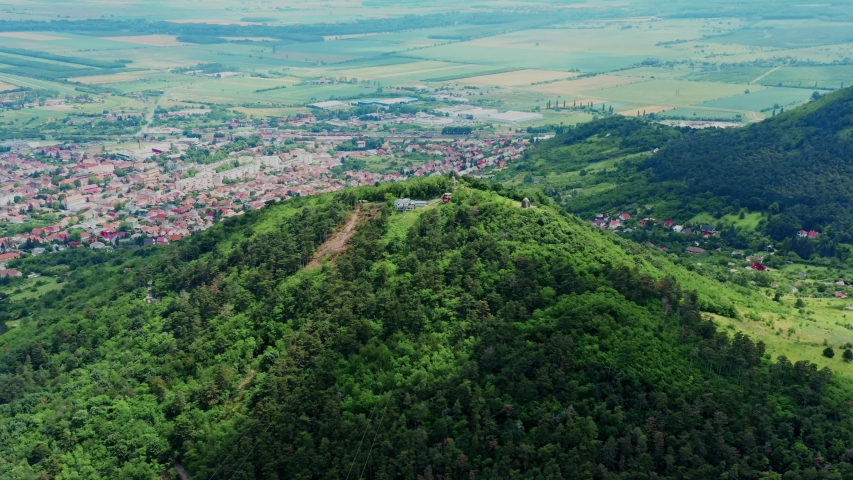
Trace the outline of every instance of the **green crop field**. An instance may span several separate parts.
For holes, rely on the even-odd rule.
[[[700,103],[698,106],[739,110],[760,111],[773,108],[775,104],[786,108],[793,107],[809,100],[813,90],[789,88],[779,88],[774,87],[755,91],[752,87],[749,94],[744,93],[727,98]]]
[[[730,97],[744,92],[749,86],[707,82],[698,82],[670,79],[656,79],[594,91],[595,95],[606,100],[619,101],[630,101],[634,103],[644,103],[648,105],[658,105],[689,106],[712,100]]]
[[[752,83],[757,79],[759,79],[773,70],[772,68],[762,67],[731,67],[713,71],[705,71],[692,74],[686,78],[695,81],[701,81],[746,84]]]
[[[781,67],[763,78],[761,83],[766,85],[811,88],[838,88],[853,85],[853,65],[830,65],[826,66],[815,66]]]
[[[744,114],[732,111],[712,109],[708,109],[689,107],[682,107],[655,114],[657,117],[663,119],[681,118],[692,119],[710,119],[718,121],[733,121],[735,122],[744,120]],[[757,117],[750,117],[751,120]]]
[[[808,99],[812,88],[833,89],[853,82],[853,65],[843,64],[853,57],[853,45],[844,41],[848,25],[819,21],[625,17],[600,19],[590,12],[579,12],[570,19],[521,15],[510,21],[463,23],[357,34],[321,35],[327,41],[306,41],[301,38],[280,41],[250,34],[207,43],[185,43],[173,35],[113,30],[93,32],[42,29],[24,32],[0,32],[0,48],[16,48],[53,55],[129,62],[124,69],[102,69],[71,63],[55,57],[38,58],[11,53],[0,54],[0,74],[9,78],[9,84],[74,92],[76,85],[63,84],[64,79],[111,89],[120,94],[143,91],[167,91],[170,99],[283,109],[317,100],[354,98],[373,91],[350,85],[296,86],[299,78],[344,77],[371,81],[384,88],[424,84],[434,88],[446,83],[464,84],[466,79],[489,75],[495,82],[477,84],[502,88],[477,97],[497,108],[527,110],[546,107],[547,101],[590,101],[612,105],[619,112],[645,111],[667,117],[755,121],[776,104],[792,106]],[[153,0],[144,4],[109,5],[95,0],[85,1],[76,9],[43,0],[14,0],[7,9],[8,19],[40,18],[39,5],[71,19],[86,17],[78,10],[92,8],[105,17],[174,21],[176,25],[252,27],[375,20],[380,9],[387,19],[397,14],[426,15],[459,7],[451,2],[393,4],[377,0],[367,7],[345,2],[273,6],[259,3],[249,6],[230,0],[210,4],[200,11],[196,2]],[[244,75],[221,81],[169,73],[172,69],[189,67],[213,62]],[[546,118],[571,123],[586,116],[548,111]],[[531,71],[530,82],[519,81],[521,71]],[[599,75],[566,81],[571,76],[591,73]],[[276,85],[288,88],[259,93]],[[535,71],[554,72],[535,77]],[[259,78],[269,73],[276,79]]]

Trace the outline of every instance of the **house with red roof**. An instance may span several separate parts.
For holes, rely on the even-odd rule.
[[[19,258],[23,255],[22,254],[21,252],[8,252],[10,253],[6,253],[0,254],[0,262],[4,262]]]

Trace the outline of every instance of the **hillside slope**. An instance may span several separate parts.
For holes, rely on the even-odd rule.
[[[822,249],[831,254],[839,243],[853,243],[853,99],[853,89],[848,88],[762,122],[738,129],[688,131],[647,124],[639,120],[613,118],[587,125],[544,143],[530,154],[528,160],[497,175],[502,180],[518,180],[518,173],[544,177],[543,185],[552,189],[548,192],[572,210],[584,216],[614,208],[640,210],[657,217],[688,219],[707,213],[717,219],[745,208],[753,212],[764,212],[768,217],[759,230],[777,242],[792,237],[801,229],[823,232],[826,244]],[[583,193],[569,203],[564,197],[578,187]],[[585,178],[578,173],[582,167],[594,175]],[[646,153],[656,148],[661,149],[653,155]],[[587,161],[592,166],[578,167]]]
[[[549,206],[521,210],[517,195],[502,196],[477,181],[463,180],[450,202],[403,214],[393,211],[388,200],[401,196],[435,198],[454,187],[448,178],[434,178],[288,202],[236,218],[169,248],[105,255],[92,252],[22,260],[18,268],[67,279],[36,301],[0,304],[19,326],[0,337],[0,478],[155,478],[177,460],[196,478],[440,478],[778,478],[777,472],[791,472],[785,478],[840,478],[852,475],[850,393],[840,388],[830,371],[805,362],[769,361],[762,346],[741,335],[730,338],[701,316],[700,307],[735,316],[738,302],[761,302],[685,271],[654,250],[612,238]],[[348,217],[362,198],[379,212],[360,224],[345,250],[319,268],[305,270],[316,250]],[[154,302],[146,302],[149,281]]]

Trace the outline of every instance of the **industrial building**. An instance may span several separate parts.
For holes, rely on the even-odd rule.
[[[344,102],[338,101],[323,101],[325,102],[320,102],[309,104],[308,103],[307,107],[316,109],[329,110],[342,108],[346,108],[350,106],[350,104]]]
[[[392,105],[401,104],[410,104],[418,102],[420,100],[418,98],[410,97],[401,97],[397,98],[387,98],[369,99],[359,100],[356,105],[363,106],[378,105],[387,107]]]

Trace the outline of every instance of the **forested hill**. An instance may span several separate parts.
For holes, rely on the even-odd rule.
[[[530,155],[529,164],[515,167],[520,171],[540,163],[538,159],[565,156],[562,152],[571,151],[581,161],[595,162],[633,153],[644,153],[638,158],[624,164],[623,168],[599,174],[597,183],[620,186],[576,199],[565,206],[584,215],[613,208],[650,205],[655,216],[685,220],[704,212],[719,217],[746,208],[771,214],[763,229],[776,241],[790,237],[800,230],[818,230],[837,242],[853,243],[853,92],[848,88],[759,123],[736,129],[693,131],[671,129],[634,120],[613,118],[583,126],[544,144]],[[576,178],[562,184],[565,188],[585,186],[595,183]],[[555,165],[564,172],[582,168],[556,159]],[[528,171],[533,176],[548,174],[542,166]],[[655,155],[644,155],[655,148],[661,148]]]
[[[64,279],[61,287],[29,302],[2,302],[0,313],[21,326],[0,336],[0,479],[155,479],[178,461],[195,479],[583,478],[849,478],[853,473],[851,397],[825,368],[766,357],[763,346],[741,335],[729,337],[701,315],[700,303],[720,311],[740,295],[675,267],[660,253],[591,229],[582,221],[543,204],[524,210],[512,192],[502,196],[475,180],[436,178],[296,200],[234,218],[168,248],[115,252],[76,251],[20,261],[15,267]],[[454,188],[453,201],[405,213],[393,211],[391,200],[399,196],[432,199]],[[322,243],[343,224],[354,232],[343,252]],[[701,299],[684,286],[701,285]],[[331,256],[312,260],[317,250]]]

